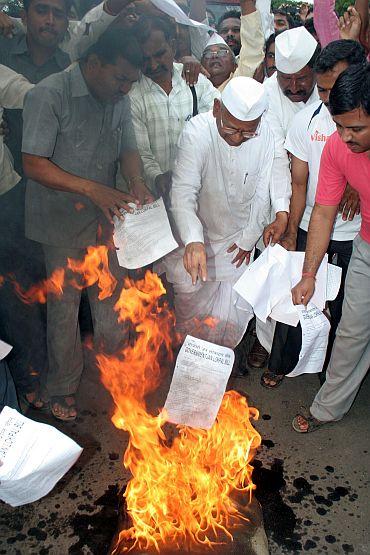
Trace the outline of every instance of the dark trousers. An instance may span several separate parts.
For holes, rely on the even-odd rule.
[[[45,305],[35,304],[26,304],[19,299],[9,278],[15,279],[23,290],[45,278],[45,270],[42,250],[39,244],[25,238],[24,220],[25,184],[23,179],[10,191],[0,196],[0,275],[6,278],[0,289],[0,337],[14,347],[7,358],[8,364],[17,388],[22,394],[34,391],[38,388],[39,383],[45,376],[47,362],[46,349],[46,310]]]
[[[269,366],[269,370],[276,374],[289,374],[294,368],[298,362],[302,341],[302,333],[300,324],[296,327],[277,322],[271,352]],[[342,307],[344,296],[344,285],[348,267],[352,252],[352,241],[337,241],[331,240],[327,251],[330,263],[336,255],[336,265],[342,268],[342,275],[340,289],[338,295],[334,301],[328,302],[331,318],[331,326],[324,368],[325,370],[329,362],[337,328],[342,314]],[[299,228],[297,238],[297,251],[306,251],[307,233]]]

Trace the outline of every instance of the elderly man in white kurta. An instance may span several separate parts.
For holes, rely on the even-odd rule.
[[[174,166],[171,199],[171,213],[183,246],[165,259],[167,278],[174,286],[177,326],[180,333],[193,335],[233,348],[239,343],[253,314],[250,307],[233,291],[233,285],[245,270],[255,245],[262,234],[270,213],[270,196],[269,192],[274,149],[273,137],[263,115],[267,107],[267,97],[262,85],[248,77],[235,77],[224,89],[221,100],[215,99],[213,112],[199,115],[186,124],[179,142],[177,158]]]

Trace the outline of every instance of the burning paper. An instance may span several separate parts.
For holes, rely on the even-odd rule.
[[[166,210],[162,198],[150,204],[145,205],[141,208],[136,208],[132,214],[123,211],[124,221],[115,218],[114,243],[118,249],[117,255],[120,266],[129,269],[135,269],[144,267],[156,261],[175,249],[178,245],[173,237]]]
[[[48,494],[62,477],[73,466],[83,450],[74,441],[53,427],[30,420],[13,409],[5,406],[0,415],[0,499],[14,507],[33,502]]]
[[[216,419],[233,365],[235,356],[231,349],[187,335],[178,356],[173,377],[167,399],[164,408],[167,412],[169,421],[175,423],[203,429],[210,429]]]

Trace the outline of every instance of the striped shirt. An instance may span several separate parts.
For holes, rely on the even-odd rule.
[[[190,88],[182,77],[182,64],[174,64],[172,83],[173,87],[169,95],[157,84],[146,76],[142,75],[139,81],[133,87],[129,95],[131,103],[132,119],[136,137],[137,146],[144,165],[145,176],[148,184],[152,189],[156,176],[171,171],[175,159],[177,143],[186,121],[191,119],[193,112],[193,98]],[[197,96],[199,113],[206,112],[212,109],[215,98],[219,98],[220,94],[213,86],[211,82],[202,75],[199,75],[198,82],[195,86]]]

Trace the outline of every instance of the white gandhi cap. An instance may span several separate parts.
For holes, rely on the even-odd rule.
[[[275,44],[275,64],[278,71],[288,74],[293,74],[303,69],[311,59],[317,47],[318,43],[310,33],[302,26],[282,32],[276,37]]]
[[[221,98],[222,103],[229,113],[237,119],[241,121],[252,121],[261,116],[268,107],[267,95],[263,85],[253,79],[248,77],[239,76],[233,78],[226,86],[222,93]]]
[[[207,43],[206,48],[215,45],[223,45],[228,47],[229,48],[226,42],[225,41],[219,34],[215,33],[209,38],[209,39]]]

